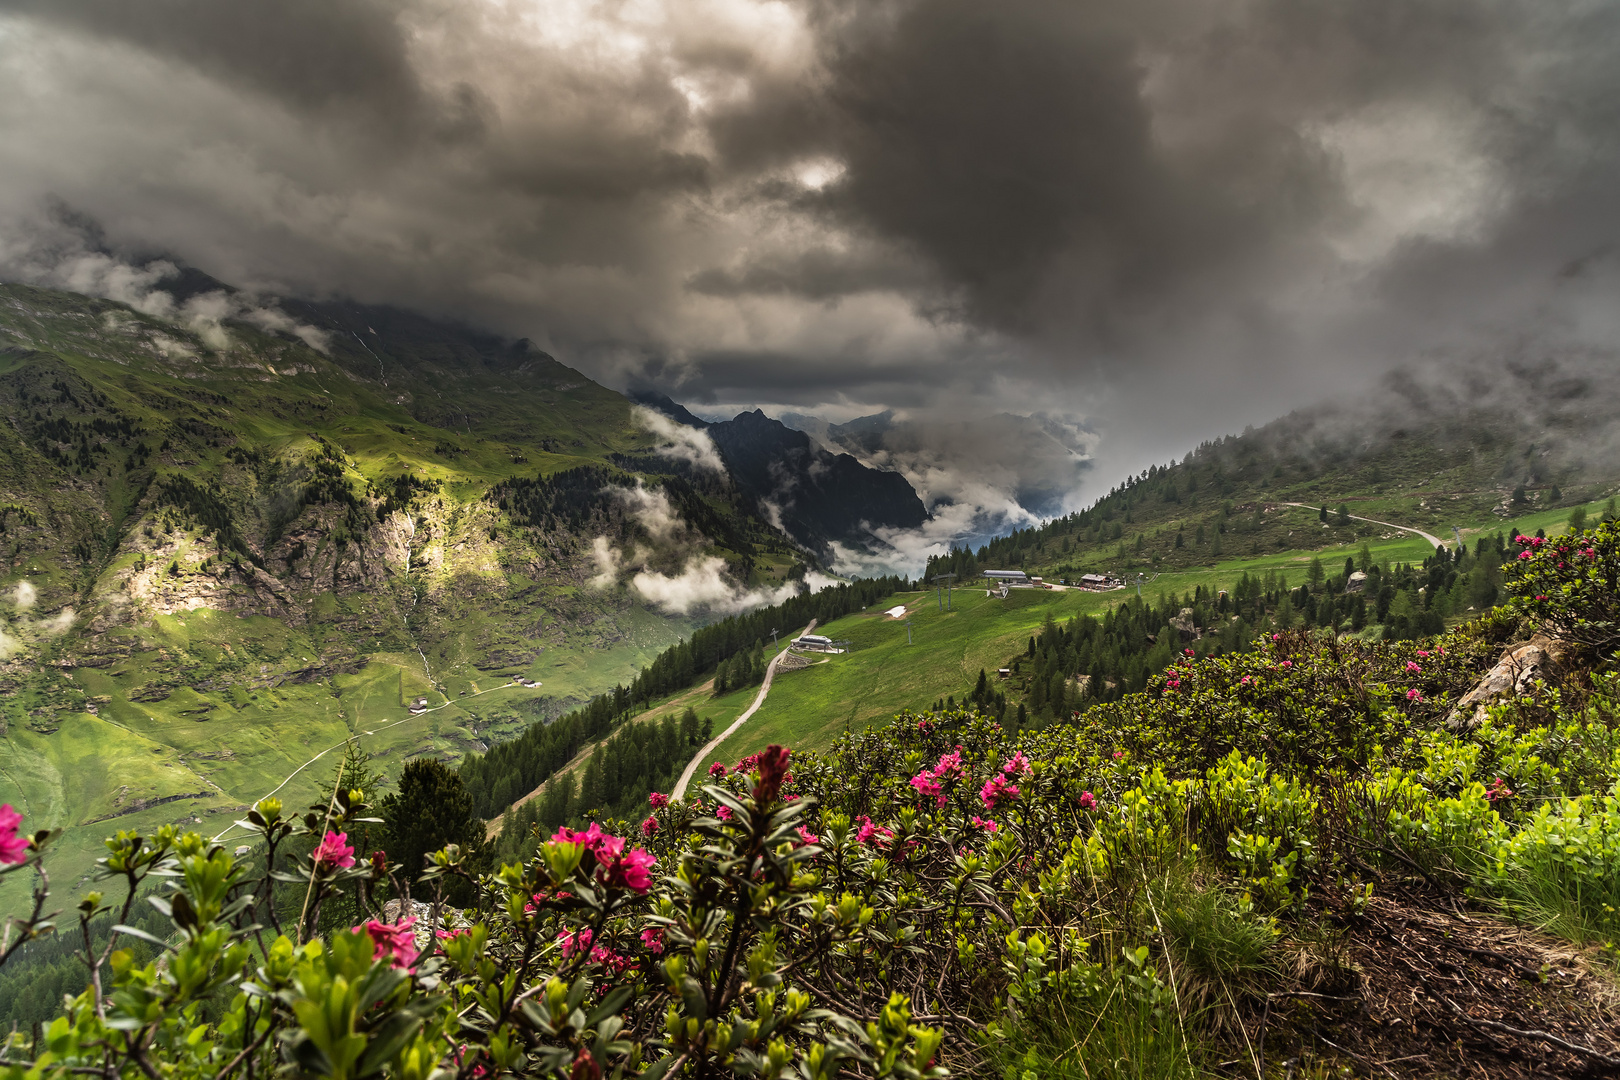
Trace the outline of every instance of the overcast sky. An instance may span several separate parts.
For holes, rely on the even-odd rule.
[[[1386,367],[1432,353],[1488,353],[1510,340],[1610,343],[1615,329],[1620,177],[1620,5],[1607,0],[970,0],[755,2],[751,0],[0,0],[0,265],[50,241],[49,206],[95,221],[124,256],[181,258],[235,284],[414,306],[527,336],[611,386],[652,385],[706,413],[755,404],[842,419],[888,407],[919,418],[1010,411],[1093,428],[1102,482],[1291,407],[1366,385]]]

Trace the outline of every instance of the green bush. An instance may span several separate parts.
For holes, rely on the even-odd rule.
[[[1524,536],[1514,537],[1521,550],[1505,569],[1505,587],[1513,594],[1511,608],[1561,638],[1584,645],[1605,658],[1620,647],[1620,523],[1605,520],[1590,530],[1552,539]]]

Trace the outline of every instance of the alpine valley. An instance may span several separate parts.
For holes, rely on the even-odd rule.
[[[0,288],[0,635],[0,778],[19,811],[67,831],[61,849],[74,876],[87,874],[103,832],[188,820],[215,832],[271,790],[303,803],[332,763],[318,756],[356,735],[386,771],[419,754],[456,760],[623,682],[700,622],[803,592],[833,540],[858,547],[870,526],[916,526],[927,514],[905,478],[838,455],[803,451],[804,436],[758,414],[696,432],[635,405],[532,346],[388,308],[282,301],[281,329],[240,321],[190,325],[81,295],[11,284]],[[233,296],[230,287],[191,270],[165,285],[177,301]],[[842,491],[836,502],[819,493],[829,469]]]

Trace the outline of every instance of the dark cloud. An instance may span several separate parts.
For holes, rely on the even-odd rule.
[[[279,0],[0,0],[1,266],[40,266],[40,210],[55,198],[103,227],[111,251],[167,255],[262,292],[344,294],[468,318],[535,341],[614,385],[651,386],[714,408],[761,404],[844,418],[892,405],[913,425],[1006,412],[1092,420],[1103,479],[1326,394],[1348,393],[1392,366],[1430,353],[1571,347],[1614,339],[1620,236],[1620,6],[1564,0],[862,0],[467,3]]]
[[[375,113],[412,113],[420,104],[420,86],[407,54],[406,35],[400,23],[401,5],[380,0],[191,0],[0,0],[0,11],[30,16],[65,30],[127,43],[195,68],[221,80],[270,95],[300,109],[321,110],[362,103]]]

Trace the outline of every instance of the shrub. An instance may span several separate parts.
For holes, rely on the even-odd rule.
[[[1551,539],[1523,536],[1514,537],[1521,550],[1505,569],[1505,586],[1512,595],[1511,609],[1542,625],[1557,636],[1586,646],[1605,657],[1620,646],[1620,523],[1605,520],[1591,530]]]

